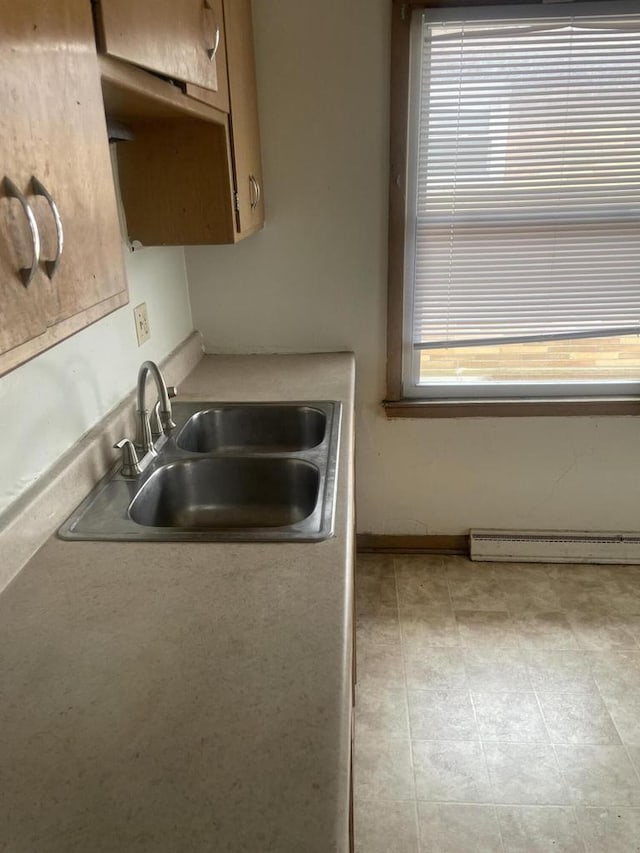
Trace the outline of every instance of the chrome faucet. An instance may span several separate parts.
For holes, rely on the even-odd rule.
[[[174,385],[167,387],[158,366],[153,361],[145,361],[140,367],[137,380],[136,431],[135,445],[126,438],[113,446],[123,452],[123,461],[121,472],[124,477],[137,477],[151,461],[156,454],[154,440],[170,433],[176,426],[173,420],[170,399],[176,396],[177,390]],[[147,377],[150,372],[153,377],[158,391],[158,400],[153,409],[153,429],[151,424],[149,411],[146,406],[145,398]],[[138,453],[143,454],[139,458]]]
[[[156,419],[159,429],[158,434],[167,434],[176,426],[172,418],[172,412],[170,398],[176,396],[177,390],[174,386],[167,387],[158,366],[152,361],[144,361],[139,370],[137,382],[137,409],[136,414],[137,422],[136,447],[144,453],[155,453],[149,413],[145,400],[146,382],[149,372],[153,376],[158,392],[158,403],[155,408]]]

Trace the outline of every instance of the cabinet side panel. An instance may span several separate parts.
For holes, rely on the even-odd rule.
[[[258,106],[251,6],[250,0],[224,0],[225,24],[227,36],[227,49],[231,118],[231,130],[238,198],[238,226],[241,235],[257,230],[264,223],[264,200],[258,113]]]

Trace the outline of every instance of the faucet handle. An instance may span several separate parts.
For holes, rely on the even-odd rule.
[[[122,476],[130,478],[136,477],[141,474],[141,470],[135,446],[130,440],[125,438],[115,444],[113,448],[122,450],[122,463],[121,472]]]
[[[152,426],[152,431],[159,426],[158,434],[167,433],[176,427],[172,417],[172,411],[171,406],[168,400],[177,396],[178,390],[176,386],[171,385],[166,387],[167,395],[167,406],[163,407],[161,399],[153,410],[157,416],[156,423]]]
[[[172,414],[171,410],[167,411],[162,408],[162,401],[158,400],[151,412],[150,417],[150,426],[152,438],[156,439],[173,429],[176,425],[172,419]],[[175,392],[176,389],[172,386],[166,390]],[[177,395],[169,393],[170,398]]]
[[[162,424],[160,416],[160,411],[161,401],[158,399],[150,415],[150,426],[152,438],[156,439],[165,433]]]

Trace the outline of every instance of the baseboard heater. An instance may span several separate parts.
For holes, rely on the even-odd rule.
[[[539,531],[485,530],[470,530],[470,558],[476,561],[551,562],[566,563],[625,564],[640,564],[640,533],[628,532]]]

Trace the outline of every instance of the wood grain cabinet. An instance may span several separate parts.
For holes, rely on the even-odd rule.
[[[0,197],[0,375],[127,302],[127,294],[121,241],[90,10],[85,0],[59,0],[55,3],[44,3],[39,0],[0,0],[0,135],[2,155]]]
[[[251,0],[224,0],[225,19],[227,31],[230,100],[231,104],[231,137],[237,196],[237,230],[240,235],[254,232],[264,225],[263,185],[258,110],[251,5]]]
[[[100,0],[95,5],[97,38],[101,49],[107,55],[121,59],[194,87],[197,97],[224,111],[229,111],[224,24],[222,0]],[[206,95],[198,94],[195,86],[206,90]]]
[[[210,96],[211,90],[193,81],[178,88],[139,69],[106,55],[101,62],[106,111],[111,118],[129,126],[134,140],[118,144],[119,180],[129,236],[145,245],[186,245],[234,243],[259,230],[265,222],[251,6],[250,0],[220,0],[220,5],[206,1],[217,9],[222,33],[218,56],[225,58],[227,110],[216,108]],[[139,52],[135,65],[154,68],[175,79],[176,71],[170,76],[166,45],[173,40],[172,17],[157,14],[153,30],[157,59],[142,59]],[[106,49],[113,53],[105,13],[110,6],[133,5],[123,0],[100,0]],[[144,33],[149,22],[135,10],[126,41],[136,42],[133,27],[138,25]],[[194,5],[183,1],[174,3],[155,3],[159,10],[172,5],[189,20],[195,20],[194,14],[187,15],[182,7]],[[195,81],[197,75],[183,69],[180,74]],[[134,62],[134,51],[125,51],[130,62]],[[141,36],[142,50],[149,36]],[[207,41],[200,40],[200,55]]]

